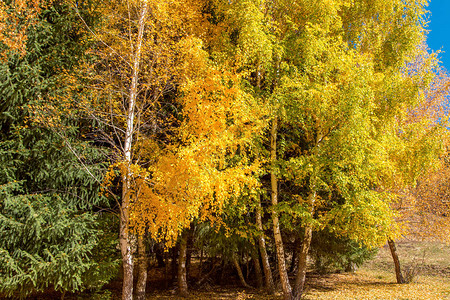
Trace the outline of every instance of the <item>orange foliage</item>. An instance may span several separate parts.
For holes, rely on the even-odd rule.
[[[416,232],[424,238],[435,238],[450,243],[450,167],[447,161],[442,164],[441,168],[431,174],[424,177],[419,183],[415,190],[416,202],[416,208],[419,219],[419,230]]]
[[[26,50],[26,45],[27,35],[26,35],[28,28],[36,23],[36,18],[43,7],[51,4],[51,1],[41,0],[23,1],[25,0],[14,0],[7,4],[3,1],[0,2],[0,40],[8,49],[2,53],[3,60],[8,52],[17,52],[24,56]]]
[[[252,137],[263,125],[257,122],[259,111],[252,97],[241,89],[240,82],[242,74],[224,69],[212,63],[203,47],[206,32],[217,31],[202,12],[205,2],[201,0],[179,0],[170,2],[160,1],[147,1],[149,16],[145,18],[145,28],[142,43],[136,104],[132,111],[128,110],[129,98],[127,97],[134,70],[133,61],[137,31],[132,21],[138,18],[137,9],[142,2],[112,1],[101,7],[105,22],[103,26],[92,34],[102,42],[90,51],[100,58],[93,63],[86,63],[80,71],[83,76],[82,80],[74,80],[75,75],[68,75],[68,82],[72,82],[71,92],[79,94],[81,82],[90,84],[88,91],[77,104],[85,114],[110,128],[101,132],[103,141],[110,143],[117,152],[116,160],[105,178],[105,188],[112,184],[116,169],[120,168],[120,176],[130,178],[130,228],[139,234],[147,230],[153,238],[173,241],[181,230],[189,226],[194,217],[219,222],[217,217],[229,199],[236,198],[244,186],[255,186],[257,182],[254,177],[257,172],[258,162],[249,163],[245,156],[250,150]],[[133,127],[133,143],[130,163],[125,160],[121,144],[116,141],[121,140],[131,113],[135,113]],[[174,113],[167,106],[176,107]]]
[[[154,238],[163,238],[171,243],[182,229],[189,226],[191,221],[196,218],[221,223],[219,217],[228,200],[235,199],[242,193],[245,187],[255,188],[258,184],[257,176],[260,162],[250,163],[246,157],[253,136],[259,128],[251,118],[257,119],[257,108],[252,112],[251,99],[237,87],[238,75],[214,70],[203,61],[203,69],[199,69],[194,78],[188,78],[182,89],[183,95],[179,100],[183,106],[183,121],[177,131],[179,143],[166,146],[154,163],[147,170],[142,170],[138,178],[134,177],[133,191],[135,200],[132,205],[131,226],[139,232],[147,228]],[[230,159],[239,154],[239,159],[231,164]]]

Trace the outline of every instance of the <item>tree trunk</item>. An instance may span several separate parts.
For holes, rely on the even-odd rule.
[[[389,238],[388,243],[391,253],[394,263],[397,282],[398,284],[402,284],[405,283],[401,270],[400,262],[398,256],[395,244],[395,242]]]
[[[256,220],[258,229],[261,233],[258,237],[258,243],[262,261],[264,274],[265,286],[266,291],[270,294],[274,294],[275,290],[272,273],[269,261],[269,258],[267,254],[264,236],[264,232],[262,222],[262,216],[263,214],[261,204],[261,195],[258,195],[257,201]],[[262,75],[261,66],[260,62],[258,60],[257,71],[257,86],[260,93],[261,87],[261,79]],[[275,137],[275,160],[276,158],[276,135]]]
[[[253,262],[255,270],[256,279],[257,281],[257,285],[258,289],[261,289],[263,286],[263,279],[261,267],[260,263],[259,258],[258,248],[255,248],[254,251],[252,251],[250,252]]]
[[[122,199],[122,203],[120,215],[120,231],[119,242],[122,256],[123,276],[122,296],[122,300],[133,300],[133,279],[134,261],[133,256],[134,252],[132,242],[132,237],[129,231],[128,223],[129,219],[129,205],[130,201],[129,192],[129,176],[123,176]]]
[[[171,271],[171,281],[174,282],[178,275],[177,276],[178,270],[178,261],[179,257],[178,252],[179,254],[179,244],[177,244],[172,248]]]
[[[259,62],[258,61],[257,70],[257,79],[256,83],[259,90],[258,92],[260,92],[261,86],[261,66]]]
[[[312,229],[313,229],[311,225],[307,225],[305,229],[304,237],[302,243],[301,248],[298,254],[298,266],[297,273],[294,286],[294,295],[296,300],[301,299],[303,291],[306,278],[307,258],[311,242],[312,236]],[[315,181],[312,184],[312,191],[309,197],[308,205],[310,210],[309,213],[311,217],[313,217],[315,205],[316,198]]]
[[[130,194],[131,182],[130,166],[131,162],[131,156],[132,142],[134,131],[134,120],[135,116],[136,100],[138,92],[138,84],[140,68],[140,58],[145,26],[145,19],[147,15],[147,2],[144,1],[141,8],[138,29],[138,35],[136,43],[135,52],[133,55],[133,70],[131,82],[128,107],[126,119],[126,128],[124,144],[124,167],[125,171],[122,175],[122,201],[120,215],[120,233],[119,240],[121,251],[123,266],[123,277],[122,300],[133,300],[133,252],[132,237],[129,231],[128,223],[129,219]]]
[[[169,261],[170,260],[169,256],[169,252],[168,251],[164,253],[165,261],[164,271],[165,273],[165,288],[168,289],[171,282],[172,282],[171,277],[169,277],[169,270],[170,266]]]
[[[197,287],[198,286],[202,285],[204,281],[205,281],[213,276],[215,272],[217,272],[219,268],[218,268],[221,262],[220,261],[216,261],[212,263],[212,266],[209,272],[199,279],[196,283]],[[214,259],[215,261],[215,258]]]
[[[159,243],[155,245],[154,250],[157,262],[159,268],[167,266],[166,265],[165,257],[164,250],[165,249],[162,249],[161,243]]]
[[[187,276],[186,269],[186,265],[187,245],[189,232],[186,228],[182,233],[181,237],[179,250],[178,271],[178,291],[179,295],[183,297],[187,297],[188,295]]]
[[[198,277],[201,278],[202,274],[203,266],[203,254],[204,256],[203,248],[203,244],[202,247],[200,254],[200,258],[199,267]]]
[[[233,263],[235,267],[238,274],[239,279],[242,285],[246,288],[253,288],[247,284],[241,269],[240,265],[236,256],[237,255],[233,255],[232,260],[233,258]]]
[[[298,254],[297,265],[298,263],[297,273],[294,287],[294,291],[295,299],[301,299],[303,291],[306,278],[307,258],[310,246],[312,235],[312,228],[313,227],[309,226],[305,228],[305,235],[302,243],[301,248]]]
[[[142,234],[138,236],[138,278],[136,286],[136,299],[139,300],[145,300],[146,287],[147,281],[147,269],[148,263],[145,242],[145,236],[146,235]]]
[[[187,241],[186,260],[186,277],[187,279],[190,273],[192,258],[193,240],[192,236],[193,234],[193,228],[189,229]]]
[[[261,255],[264,274],[265,286],[266,289],[269,294],[274,294],[275,290],[274,286],[273,277],[266,248],[263,229],[262,220],[261,196],[259,194],[258,199],[258,204],[256,212],[256,219],[258,230],[260,231],[260,235],[257,237],[259,248]]]
[[[128,207],[122,209],[120,224],[120,236],[119,241],[121,250],[123,269],[123,277],[122,296],[122,300],[133,300],[133,270],[134,268],[132,242],[131,242],[127,224],[128,220]]]
[[[219,281],[220,284],[223,284],[225,276],[225,272],[222,271],[220,274]],[[222,259],[221,262],[221,266],[219,267],[223,270],[225,270],[225,266],[226,266],[225,260]]]
[[[289,273],[293,273],[296,269],[298,262],[298,254],[300,250],[301,246],[300,239],[298,238],[296,238],[294,242],[294,247],[292,253],[291,264],[289,269]]]
[[[272,169],[270,174],[271,180],[271,189],[272,211],[273,228],[276,250],[278,265],[279,274],[283,292],[283,300],[289,300],[293,299],[292,290],[287,273],[284,249],[280,229],[278,214],[276,211],[276,207],[278,203],[278,183],[277,178],[273,169]],[[270,154],[271,156],[272,168],[275,168],[277,145],[276,146],[277,125],[277,120],[276,117],[273,121],[271,131],[270,146]]]

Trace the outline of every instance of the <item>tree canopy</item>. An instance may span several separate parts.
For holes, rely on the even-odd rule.
[[[327,0],[313,1],[213,0],[139,1],[106,0],[102,1],[0,1],[1,79],[1,177],[0,208],[2,233],[15,237],[0,247],[0,259],[9,267],[0,269],[0,290],[10,296],[16,291],[24,295],[50,287],[62,291],[76,291],[89,284],[89,270],[114,266],[115,248],[109,250],[110,258],[97,263],[100,242],[115,243],[101,229],[115,228],[122,260],[123,274],[122,299],[132,299],[135,262],[139,267],[137,298],[145,297],[146,242],[161,243],[167,249],[179,248],[179,293],[187,294],[186,269],[187,245],[197,227],[211,229],[205,236],[218,242],[210,251],[233,264],[243,285],[247,286],[240,265],[247,253],[258,269],[261,255],[266,289],[274,292],[269,254],[275,261],[284,299],[301,299],[304,286],[310,245],[320,266],[320,244],[327,235],[347,252],[377,247],[403,234],[398,200],[426,174],[439,166],[446,129],[447,75],[440,68],[435,55],[426,48],[425,11],[427,0]],[[431,199],[427,185],[441,186],[439,179],[432,176],[419,182],[419,198]],[[440,216],[448,217],[445,201],[436,199],[427,209],[423,199],[420,212],[438,208]],[[289,280],[286,253],[290,249],[294,283]],[[262,285],[263,274],[258,270],[258,284]],[[33,241],[22,242],[25,233]],[[98,286],[110,279],[103,277]]]

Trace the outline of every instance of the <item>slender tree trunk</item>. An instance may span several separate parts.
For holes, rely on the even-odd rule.
[[[128,223],[129,217],[129,205],[130,201],[129,196],[129,180],[127,175],[123,176],[122,198],[122,202],[120,222],[120,235],[119,240],[122,258],[123,272],[122,300],[133,300],[133,277],[134,263],[133,254],[134,254],[132,242],[132,237],[129,231]]]
[[[261,204],[261,195],[258,195],[257,202],[258,200],[258,204],[256,212],[256,220],[258,229],[261,233],[258,237],[258,242],[259,248],[261,255],[263,267],[264,274],[265,286],[266,291],[270,294],[274,294],[275,290],[272,273],[269,261],[269,258],[266,250],[266,246],[264,236],[264,232],[262,222],[262,213],[263,215]],[[261,87],[261,78],[262,76],[261,65],[258,61],[257,70],[257,81],[256,83],[260,93]],[[274,140],[275,144],[275,160],[276,158],[276,135]]]
[[[251,255],[253,262],[255,270],[256,279],[257,281],[257,285],[258,289],[261,289],[263,287],[264,283],[263,284],[263,279],[260,261],[259,258],[258,248],[255,248],[254,251],[251,251]]]
[[[164,250],[162,249],[161,248],[161,244],[159,243],[157,244],[156,244],[154,248],[155,248],[155,254],[158,266],[159,267],[165,267],[166,265]]]
[[[119,241],[121,250],[123,269],[123,279],[122,296],[122,300],[133,300],[133,271],[134,267],[133,256],[132,242],[130,239],[127,222],[128,222],[128,207],[123,207],[122,209],[120,223],[120,236]]]
[[[294,291],[295,299],[301,299],[303,291],[306,278],[307,262],[307,258],[310,246],[312,235],[312,228],[313,227],[309,226],[305,228],[305,234],[298,256],[297,262],[298,266],[296,278],[294,287]]]
[[[193,228],[189,229],[187,242],[186,261],[186,278],[188,278],[189,274],[190,274],[192,258],[193,240],[192,236],[193,232]]]
[[[182,234],[181,237],[179,250],[178,271],[178,291],[179,295],[183,297],[187,297],[188,295],[187,276],[186,268],[187,246],[189,231],[185,229]]]
[[[178,268],[178,264],[179,254],[178,256],[179,250],[179,244],[172,248],[172,252],[171,269],[171,281],[174,282],[178,275],[177,276]]]
[[[300,250],[301,246],[300,239],[298,238],[296,238],[294,242],[294,247],[292,252],[292,256],[291,263],[289,270],[289,273],[293,273],[296,269],[298,262],[298,254]]]
[[[395,266],[395,270],[397,282],[398,284],[402,284],[406,282],[405,281],[402,274],[401,269],[400,263],[396,248],[395,243],[393,240],[389,239],[388,242],[388,243]]]
[[[239,279],[242,285],[246,288],[253,288],[247,284],[241,268],[238,260],[236,255],[233,255],[232,260],[238,274]]]
[[[222,271],[220,274],[219,281],[220,284],[223,284],[225,276],[225,272]],[[219,267],[223,270],[224,270],[226,265],[224,260],[222,258],[221,262],[221,266]]]
[[[208,273],[202,276],[196,283],[196,285],[200,286],[205,281],[209,278],[213,276],[215,272],[219,269],[219,265],[222,263],[214,258],[212,263],[211,268],[208,272]]]
[[[304,236],[302,243],[301,248],[298,254],[298,266],[296,278],[294,287],[294,291],[295,299],[301,299],[306,277],[307,262],[307,258],[311,242],[312,236],[312,225],[307,225],[305,229]],[[312,218],[314,211],[316,196],[315,186],[313,183],[313,190],[309,197],[308,203],[310,208],[310,214]]]
[[[169,277],[169,270],[170,266],[169,261],[169,252],[165,252],[164,254],[165,260],[165,264],[164,268],[165,272],[165,288],[167,289],[169,286],[172,278]]]
[[[203,248],[203,244],[202,247],[200,254],[199,270],[198,274],[199,273],[198,277],[201,278],[203,269],[203,254],[204,256]]]
[[[269,258],[266,249],[265,241],[263,232],[262,217],[261,197],[259,194],[258,199],[258,204],[256,212],[256,221],[258,229],[261,233],[257,238],[262,260],[263,269],[264,273],[265,287],[269,294],[274,294],[275,290],[274,286],[273,277],[269,261]]]
[[[146,287],[147,281],[147,269],[148,263],[146,249],[145,240],[145,236],[146,235],[142,234],[138,236],[138,278],[136,286],[136,299],[139,300],[145,300]]]
[[[133,56],[133,69],[127,114],[126,119],[126,128],[124,144],[124,166],[125,170],[122,176],[122,202],[120,214],[120,233],[119,240],[121,251],[123,267],[123,277],[122,300],[133,300],[133,252],[132,237],[129,231],[128,223],[129,221],[130,194],[131,183],[130,172],[132,142],[134,131],[134,124],[136,101],[138,90],[138,84],[140,68],[140,61],[142,44],[145,26],[145,19],[147,15],[147,2],[144,1],[141,8],[138,29],[138,35],[136,43],[135,52]]]
[[[301,299],[303,291],[306,278],[307,258],[311,242],[312,237],[313,227],[311,223],[310,223],[305,226],[304,236],[299,254],[298,255],[298,266],[296,278],[295,277],[294,292],[295,300]],[[310,181],[310,193],[308,198],[309,214],[311,219],[315,218],[314,217],[316,200],[317,196],[317,177],[316,173],[319,167],[320,166],[316,165],[311,176]],[[323,137],[319,130],[316,137],[315,146],[315,150],[313,151],[318,151],[321,142]]]
[[[276,207],[278,203],[278,181],[276,176],[274,170],[271,170],[271,189],[272,211],[273,228],[276,250],[278,265],[279,274],[283,292],[283,300],[289,300],[293,299],[292,290],[289,280],[286,267],[285,254],[280,229],[279,219],[278,214],[276,211]],[[277,119],[275,118],[272,123],[270,143],[270,151],[272,166],[275,167],[277,146],[276,142],[277,128]]]
[[[261,76],[262,78],[261,74],[262,76],[261,71],[261,66],[259,62],[258,61],[257,70],[257,79],[256,83],[259,90],[261,89]]]

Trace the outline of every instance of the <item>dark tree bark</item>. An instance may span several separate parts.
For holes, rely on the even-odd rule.
[[[203,245],[200,253],[199,271],[198,273],[199,273],[198,277],[200,278],[202,277],[203,265],[203,256],[204,254],[203,249]]]
[[[249,285],[248,285],[244,277],[243,273],[236,255],[233,255],[232,260],[238,274],[239,279],[242,285],[247,288],[253,288]]]
[[[394,263],[396,276],[397,282],[398,284],[402,284],[405,283],[401,270],[400,262],[398,256],[395,244],[395,242],[389,238],[388,243],[391,253]]]
[[[121,250],[122,260],[123,275],[122,292],[122,300],[133,300],[133,273],[134,267],[133,248],[130,234],[129,233],[127,222],[128,218],[128,209],[127,205],[123,205],[120,221],[120,234],[119,241]]]
[[[178,268],[178,279],[177,277],[178,285],[178,291],[179,295],[183,297],[187,297],[188,295],[187,275],[186,268],[187,246],[189,231],[185,229],[181,235],[179,251]]]
[[[145,241],[145,235],[139,235],[138,238],[138,278],[136,286],[136,299],[139,300],[145,300],[146,287],[147,281],[147,270],[148,262]]]
[[[301,246],[301,243],[299,238],[296,238],[294,242],[294,247],[293,247],[291,263],[289,270],[289,273],[293,273],[296,270],[298,261],[298,254],[300,250]]]
[[[164,270],[165,274],[165,287],[167,290],[169,286],[172,278],[169,278],[170,267],[169,260],[169,252],[165,252],[164,254],[165,262],[165,266]]]
[[[188,278],[190,273],[192,257],[193,241],[192,234],[193,236],[193,229],[191,228],[188,233],[187,245],[186,256],[186,278]]]
[[[257,284],[258,289],[261,289],[263,286],[263,278],[262,274],[261,265],[260,263],[258,250],[257,248],[252,251],[251,250],[251,255],[255,270],[255,272]]]
[[[162,247],[161,243],[157,243],[159,244],[156,244],[154,248],[155,248],[155,254],[158,265],[159,268],[164,267],[166,266],[164,250],[163,249],[163,245]]]
[[[305,228],[305,234],[300,250],[298,254],[298,265],[296,278],[294,286],[294,296],[296,300],[301,299],[306,279],[307,259],[308,254],[311,242],[312,234],[312,227],[309,226]]]
[[[303,291],[306,278],[307,258],[311,242],[313,230],[312,226],[308,224],[305,228],[304,236],[298,257],[298,266],[297,273],[294,286],[294,296],[296,300],[301,299]],[[308,202],[310,209],[309,213],[312,218],[315,210],[315,205],[317,193],[315,187],[315,183],[313,180],[312,187],[312,191],[308,198]]]
[[[177,278],[178,270],[178,264],[179,254],[178,256],[179,250],[179,244],[178,244],[173,247],[172,250],[172,254],[171,252],[172,257],[171,262],[171,278],[172,282]]]
[[[213,276],[219,269],[219,265],[222,263],[214,258],[213,261],[210,271],[202,277],[196,282],[196,286],[197,284],[198,286],[202,284],[209,278]]]
[[[263,269],[264,273],[265,287],[266,291],[270,294],[274,294],[275,290],[274,286],[273,277],[269,261],[269,258],[266,250],[266,246],[264,237],[263,233],[262,216],[261,197],[259,194],[258,199],[258,206],[256,212],[256,221],[258,229],[261,233],[257,238],[262,261]]]

